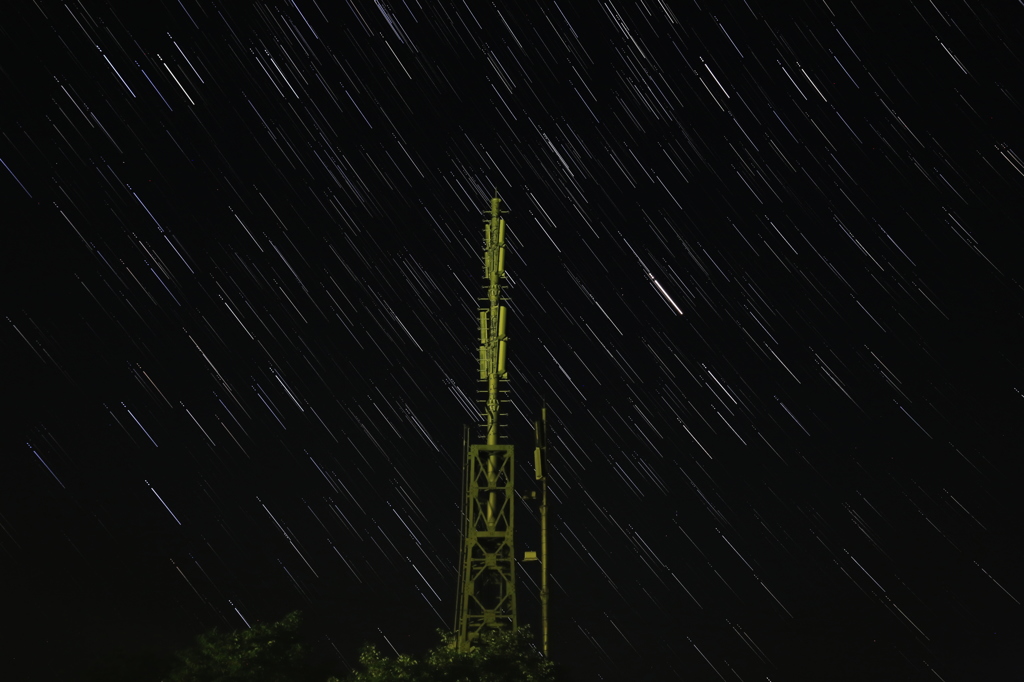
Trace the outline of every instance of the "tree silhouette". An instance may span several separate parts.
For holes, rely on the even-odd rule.
[[[540,655],[532,645],[528,628],[521,628],[518,632],[500,631],[485,633],[470,652],[459,652],[454,645],[454,635],[440,630],[441,644],[419,659],[401,654],[396,659],[385,656],[373,645],[365,646],[360,655],[361,670],[355,671],[347,678],[347,682],[554,682],[556,678],[554,665]]]
[[[367,645],[361,651],[358,668],[345,678],[345,682],[555,682],[560,678],[553,663],[540,655],[532,644],[529,628],[520,628],[518,632],[498,631],[484,633],[471,651],[461,653],[454,645],[454,635],[439,630],[440,644],[419,658],[401,654],[395,658],[383,655],[374,645]],[[256,625],[250,629],[232,632],[211,631],[198,637],[196,645],[177,654],[178,663],[171,673],[163,678],[163,682],[324,682],[327,672],[308,665],[306,648],[299,640],[300,612],[293,612],[277,622]],[[340,682],[335,676],[325,682]]]
[[[247,630],[224,633],[214,630],[198,637],[196,646],[179,653],[179,666],[166,678],[167,682],[294,682],[309,678],[305,661],[305,648],[298,638],[300,613],[296,611],[273,623],[258,624]]]

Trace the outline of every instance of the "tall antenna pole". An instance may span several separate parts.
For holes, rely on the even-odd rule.
[[[487,382],[487,395],[484,404],[486,445],[498,445],[498,439],[501,397],[499,387],[499,381],[508,379],[505,367],[507,355],[506,335],[507,308],[502,305],[505,274],[505,221],[500,216],[500,200],[496,195],[491,201],[490,220],[485,223],[485,249],[484,264],[488,307],[480,310],[481,345],[480,350],[480,380]]]
[[[484,295],[479,312],[480,337],[479,358],[480,404],[483,423],[483,443],[466,444],[464,451],[464,498],[459,588],[457,602],[456,643],[459,650],[467,652],[485,629],[516,629],[518,625],[515,594],[514,511],[514,450],[512,445],[500,443],[499,425],[503,406],[507,401],[506,342],[507,309],[502,303],[505,278],[505,223],[500,206],[501,200],[496,195],[491,201],[489,217],[484,224]]]
[[[542,652],[546,658],[550,658],[549,643],[549,619],[548,615],[549,599],[548,577],[549,573],[548,533],[548,503],[547,420],[547,405],[543,404],[541,410],[541,420],[535,423],[535,478],[540,481],[541,488],[540,517],[541,539],[541,585],[540,592],[541,610]]]

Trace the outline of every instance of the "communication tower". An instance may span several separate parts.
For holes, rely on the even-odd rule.
[[[464,434],[462,539],[459,586],[457,600],[456,647],[466,652],[485,629],[518,629],[515,586],[514,515],[515,507],[514,480],[515,466],[513,445],[502,440],[500,425],[508,399],[506,362],[507,356],[507,310],[504,305],[505,269],[505,222],[502,216],[501,199],[496,196],[491,201],[488,218],[484,223],[484,296],[480,298],[479,319],[480,338],[479,355],[479,404],[481,409],[482,433],[471,438],[468,427]]]

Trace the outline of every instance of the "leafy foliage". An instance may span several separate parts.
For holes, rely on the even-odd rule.
[[[404,655],[392,658],[383,655],[372,645],[365,646],[360,655],[361,670],[351,674],[346,682],[554,682],[555,676],[553,663],[539,655],[531,644],[528,628],[521,628],[518,632],[500,631],[485,633],[474,648],[468,652],[459,652],[454,645],[454,637],[449,633],[440,630],[441,644],[419,659]]]
[[[197,645],[179,654],[179,667],[165,679],[169,682],[294,682],[305,678],[305,650],[298,637],[300,612],[294,612],[277,622],[257,625],[247,630],[224,633],[214,630],[198,637]]]
[[[539,654],[531,643],[529,628],[521,628],[518,632],[496,631],[485,633],[474,648],[467,652],[457,651],[452,633],[439,630],[440,644],[419,658],[401,654],[394,658],[385,655],[372,645],[364,647],[360,655],[360,669],[351,673],[344,682],[556,682],[555,666]],[[311,669],[306,660],[306,650],[299,640],[300,613],[294,612],[277,622],[257,625],[247,630],[228,632],[211,631],[199,637],[195,646],[178,654],[178,667],[162,680],[171,682],[322,682],[327,671]],[[331,676],[326,682],[340,682]]]

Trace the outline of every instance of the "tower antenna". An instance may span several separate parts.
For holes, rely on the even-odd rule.
[[[539,422],[535,422],[535,449],[534,453],[535,477],[540,483],[541,488],[540,495],[541,555],[541,584],[540,591],[541,613],[542,651],[546,658],[550,658],[549,645],[549,596],[548,579],[549,575],[548,530],[548,513],[549,509],[548,494],[548,477],[547,444],[548,440],[547,423],[547,406],[545,402],[541,408],[541,418]]]
[[[505,270],[505,222],[502,217],[501,200],[495,191],[484,225],[484,296],[480,298],[479,319],[480,336],[478,401],[481,407],[482,433],[475,438],[464,437],[462,539],[456,623],[456,647],[467,652],[485,629],[518,629],[515,587],[514,516],[514,447],[510,444],[501,442],[500,425],[508,399],[506,362],[507,356],[507,309],[504,304]]]

